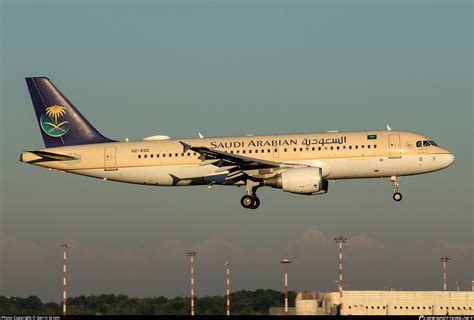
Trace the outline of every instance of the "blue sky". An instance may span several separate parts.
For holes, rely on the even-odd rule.
[[[197,249],[197,294],[223,294],[224,261],[232,261],[235,289],[281,288],[279,260],[284,256],[293,259],[291,285],[296,290],[335,290],[337,259],[334,237],[342,233],[348,237],[346,280],[353,289],[377,289],[386,286],[428,290],[441,288],[440,255],[453,256],[450,266],[451,288],[457,280],[467,283],[473,278],[472,93],[472,1],[277,1],[172,2],[168,1],[1,1],[1,161],[0,294],[25,296],[34,293],[48,300],[60,300],[60,242],[71,241],[70,295],[112,292],[139,296],[188,294],[186,250]],[[174,137],[194,137],[200,131],[206,136],[344,130],[383,129],[388,122],[395,129],[422,132],[456,154],[455,165],[439,173],[401,179],[402,203],[393,203],[389,179],[341,181],[331,184],[327,196],[303,197],[271,189],[261,189],[262,206],[257,213],[244,211],[239,205],[242,189],[223,187],[157,188],[113,183],[52,172],[17,162],[20,151],[43,147],[24,79],[28,76],[48,76],[105,136],[121,140],[164,134]]]

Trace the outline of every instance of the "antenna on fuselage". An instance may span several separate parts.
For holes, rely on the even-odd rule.
[[[199,139],[200,137],[201,139],[205,137],[200,133],[202,132],[198,132]]]
[[[388,131],[392,131],[392,128],[387,124],[386,123],[386,127]]]

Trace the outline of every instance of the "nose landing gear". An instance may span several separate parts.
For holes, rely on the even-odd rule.
[[[393,199],[398,202],[399,201],[402,199],[402,194],[398,192],[397,192],[393,194]]]
[[[394,192],[393,196],[393,200],[397,202],[401,201],[402,197],[402,195],[398,190],[399,185],[398,180],[399,182],[399,177],[397,176],[391,176],[390,179],[392,186],[392,188]]]

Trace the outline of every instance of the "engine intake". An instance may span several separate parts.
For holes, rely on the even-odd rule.
[[[321,168],[311,167],[306,168],[299,168],[286,170],[270,178],[264,180],[264,185],[282,189],[284,191],[299,194],[322,194],[327,192],[328,186],[328,181],[322,178],[322,172]]]

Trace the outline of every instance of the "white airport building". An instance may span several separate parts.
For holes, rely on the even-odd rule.
[[[349,290],[342,292],[342,297],[340,292],[299,292],[296,297],[294,315],[474,315],[474,291],[401,291]]]

